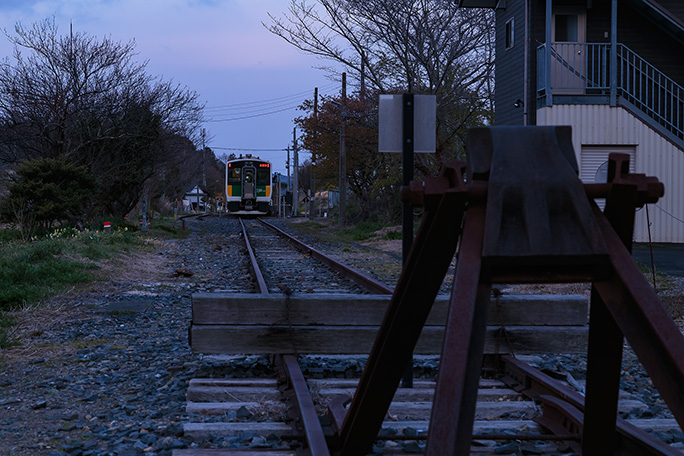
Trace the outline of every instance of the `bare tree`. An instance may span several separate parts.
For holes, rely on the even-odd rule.
[[[153,176],[158,165],[170,161],[164,156],[175,149],[164,144],[167,139],[182,136],[193,140],[202,119],[203,106],[198,102],[198,95],[182,86],[146,74],[146,62],[137,62],[134,41],[123,44],[106,37],[101,40],[83,33],[60,35],[53,19],[39,22],[29,28],[17,23],[13,35],[4,29],[3,34],[14,44],[14,55],[0,63],[0,163],[14,163],[19,160],[42,157],[57,158],[85,166],[98,178],[100,191],[99,207],[90,209],[122,214],[133,207],[140,196],[145,182]]]
[[[305,0],[291,0],[286,14],[281,18],[269,14],[271,23],[265,27],[299,49],[339,65],[360,83],[359,100],[367,100],[366,112],[374,111],[374,100],[368,100],[367,94],[407,92],[438,95],[437,124],[437,153],[433,156],[416,156],[417,168],[425,174],[433,173],[448,159],[462,155],[466,127],[490,123],[493,111],[494,14],[486,9],[457,8],[455,1],[441,0],[318,0],[310,3]],[[333,67],[320,67],[334,74]]]
[[[312,4],[302,0],[290,0],[289,11],[282,19],[270,14],[271,24],[266,28],[302,51],[342,64],[345,70],[355,74],[358,79],[363,78],[382,93],[389,93],[400,88],[421,93],[436,93],[444,97],[460,97],[467,93],[487,96],[487,84],[493,75],[493,51],[491,39],[494,31],[492,13],[483,9],[459,9],[453,1],[441,0],[318,0]]]

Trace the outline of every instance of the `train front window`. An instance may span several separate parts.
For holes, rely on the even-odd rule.
[[[270,175],[270,167],[259,167],[257,170],[257,185],[263,186],[271,184],[270,183],[271,178]]]
[[[231,167],[230,169],[229,167],[228,178],[228,185],[240,185],[241,183],[241,168],[239,168]]]

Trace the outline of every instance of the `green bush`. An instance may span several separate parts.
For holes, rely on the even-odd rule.
[[[0,244],[14,242],[21,240],[21,234],[19,230],[13,229],[6,229],[4,230],[0,230]]]
[[[31,237],[38,228],[51,228],[54,222],[68,221],[73,224],[83,219],[87,202],[91,197],[95,188],[95,181],[85,168],[63,160],[46,158],[23,161],[15,170],[12,181],[7,186],[9,193],[0,206],[0,214],[4,219],[17,223],[25,239]]]
[[[368,239],[372,237],[374,233],[383,227],[381,223],[364,221],[360,222],[353,226],[342,230],[342,235],[343,237],[353,241],[360,241]]]

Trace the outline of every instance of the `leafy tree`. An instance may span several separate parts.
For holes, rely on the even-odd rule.
[[[146,72],[146,62],[135,63],[135,42],[122,44],[105,37],[100,40],[83,33],[60,35],[53,19],[37,23],[30,28],[17,24],[13,34],[3,32],[15,46],[14,56],[0,63],[0,163],[16,163],[21,160],[37,158],[60,158],[86,167],[97,179],[99,186],[98,198],[86,209],[91,218],[102,212],[123,214],[132,209],[140,198],[147,183],[161,166],[167,166],[171,161],[168,156],[178,150],[170,146],[179,135],[193,141],[201,118],[202,107],[198,102],[198,95],[178,85],[151,77]]]
[[[354,196],[354,201],[359,207],[359,216],[376,217],[386,220],[396,218],[400,213],[400,207],[396,198],[401,182],[400,166],[401,162],[399,154],[378,153],[377,140],[377,104],[355,96],[347,99],[344,112],[341,108],[341,100],[324,97],[319,105],[317,115],[312,115],[313,103],[309,99],[300,107],[308,114],[295,120],[302,132],[301,141],[304,148],[311,151],[314,164],[313,168],[316,188],[336,189],[339,181],[339,158],[341,125],[345,121],[345,144],[347,160],[347,177],[348,189]],[[306,188],[311,177],[303,178],[300,174],[300,180]]]
[[[16,170],[11,182],[8,186],[9,196],[3,200],[0,206],[0,213],[4,219],[20,224],[22,229],[25,234],[33,232],[36,227],[49,228],[58,222],[67,221],[73,223],[80,221],[83,207],[88,200],[93,197],[95,188],[95,181],[85,167],[75,165],[60,159],[46,158],[42,158],[23,162]]]

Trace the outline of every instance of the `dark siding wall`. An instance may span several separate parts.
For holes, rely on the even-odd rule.
[[[515,100],[524,98],[524,61],[525,31],[524,0],[506,2],[508,7],[497,11],[496,20],[496,57],[495,76],[496,80],[495,101],[495,125],[523,125],[524,119],[523,114],[525,108],[533,108],[534,105],[524,107],[514,108]],[[512,18],[514,19],[514,45],[509,50],[505,48],[506,23]]]
[[[677,18],[684,23],[684,2],[681,0],[659,0],[656,2],[669,11],[669,13]]]
[[[679,84],[684,86],[684,50],[684,46],[662,31],[636,11],[626,6],[618,6],[618,42],[622,43]]]
[[[610,43],[611,19],[611,1],[602,1],[604,2],[594,1],[592,7],[592,8],[587,9],[587,13],[586,38],[587,43]]]

